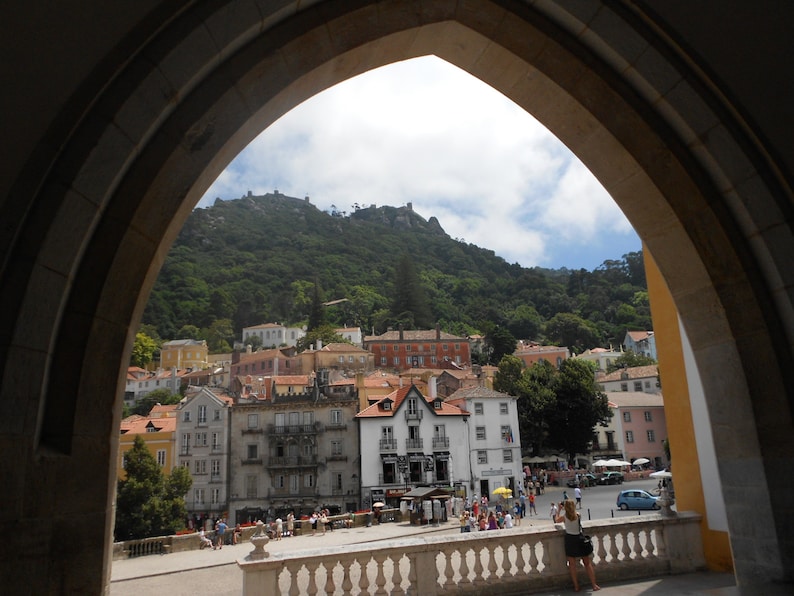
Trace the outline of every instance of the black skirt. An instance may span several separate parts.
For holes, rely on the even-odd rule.
[[[582,558],[590,555],[589,549],[587,549],[579,534],[568,534],[566,531],[564,544],[565,548],[565,553],[567,557]]]

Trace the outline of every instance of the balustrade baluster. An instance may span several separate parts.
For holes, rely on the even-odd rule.
[[[386,578],[383,567],[388,555],[374,555],[374,559],[376,564],[376,571],[375,584],[377,588],[375,592],[375,596],[383,596],[389,594],[384,587],[386,583]]]
[[[498,567],[496,561],[496,550],[498,543],[494,542],[489,542],[488,549],[489,562],[488,565],[488,580],[492,581],[497,578],[497,571]]]
[[[527,576],[526,566],[526,562],[523,554],[524,546],[521,541],[517,541],[515,548],[515,553],[516,577]]]
[[[359,588],[362,593],[368,593],[370,583],[368,571],[369,563],[371,559],[369,555],[363,555],[359,562],[361,572],[359,580]]]
[[[631,555],[632,551],[631,540],[634,534],[632,531],[627,530],[623,535],[623,541],[621,551],[623,556],[623,560],[629,563],[632,559]]]
[[[309,596],[313,596],[317,594],[318,590],[316,580],[316,574],[318,573],[321,566],[326,570],[326,577],[328,576],[327,569],[322,563],[313,568],[315,569],[309,569],[307,566],[308,578],[307,593]]]
[[[344,596],[351,596],[353,585],[351,577],[351,569],[354,559],[349,557],[340,557],[338,562],[342,567],[343,573],[342,588]],[[330,593],[327,589],[326,593]]]
[[[392,578],[393,588],[391,594],[394,596],[401,596],[407,593],[402,586],[402,575],[400,567],[403,559],[403,555],[397,555],[392,557],[393,568],[392,571]]]
[[[599,564],[606,561],[607,552],[605,546],[604,546],[607,536],[603,534],[592,535],[593,540],[597,542],[594,548],[594,557],[598,562]]]
[[[618,540],[618,532],[616,529],[610,536],[610,563],[620,563],[620,552],[617,545]],[[621,535],[622,541],[625,542],[625,535]]]
[[[483,575],[484,568],[482,564],[482,559],[484,548],[480,547],[474,550],[474,554],[475,558],[474,573],[475,574],[473,582],[474,586],[480,586],[486,583],[486,581]]]
[[[291,596],[299,596],[300,592],[298,578],[299,571],[304,567],[303,563],[299,563],[295,565],[287,564],[286,569],[290,585],[287,593]]]
[[[539,561],[536,550],[539,543],[535,542],[534,544],[530,542],[527,544],[529,552],[529,563],[528,561],[529,568],[526,575],[531,576],[535,572],[540,573],[539,565]],[[546,550],[544,547],[544,552]]]
[[[333,562],[323,563],[323,567],[325,568],[326,572],[326,579],[324,589],[324,594],[330,594],[334,593],[336,587],[335,582],[334,573],[337,566],[337,561]]]
[[[551,558],[550,551],[551,550],[548,541],[544,541],[542,544],[543,553],[542,558],[543,569],[540,574],[546,575],[550,575],[552,572]],[[533,549],[533,557],[536,555]]]
[[[658,528],[654,530],[656,548],[657,556],[663,560],[667,560],[668,556],[667,551],[666,538],[664,528],[663,526],[661,529]]]
[[[502,560],[502,567],[503,571],[502,578],[509,578],[513,576],[512,569],[512,562],[510,559],[510,543],[506,541],[501,542]]]
[[[465,547],[459,550],[461,554],[460,569],[460,584],[470,584],[471,580],[469,577],[470,570],[468,564],[468,559],[469,555],[472,551],[472,548]]]
[[[445,558],[445,562],[444,575],[446,578],[444,585],[447,588],[452,588],[456,585],[454,580],[454,576],[453,557],[454,553],[460,551],[444,549],[442,552]]]

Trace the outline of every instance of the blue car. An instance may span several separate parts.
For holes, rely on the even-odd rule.
[[[640,510],[661,509],[657,502],[658,498],[643,490],[634,489],[632,490],[624,490],[619,493],[617,499],[617,507],[622,510]]]

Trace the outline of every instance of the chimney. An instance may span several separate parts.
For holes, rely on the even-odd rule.
[[[402,341],[404,340],[404,329],[403,324],[400,324],[399,327],[399,340]]]
[[[437,396],[437,379],[435,376],[431,376],[428,380],[428,386],[429,396],[431,400],[435,400]]]
[[[323,346],[322,339],[317,339],[316,342],[316,351],[321,351]]]
[[[440,341],[441,339],[441,334],[440,323],[437,323],[436,326],[436,341]]]

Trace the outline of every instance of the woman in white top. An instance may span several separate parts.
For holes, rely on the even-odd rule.
[[[581,559],[594,591],[601,590],[596,581],[595,574],[590,553],[585,553],[582,549],[582,545],[579,535],[581,531],[581,524],[580,517],[577,511],[575,502],[570,499],[560,503],[559,514],[554,518],[555,523],[564,522],[565,530],[565,550],[568,566],[574,586],[575,592],[580,590],[577,575],[577,559]]]

